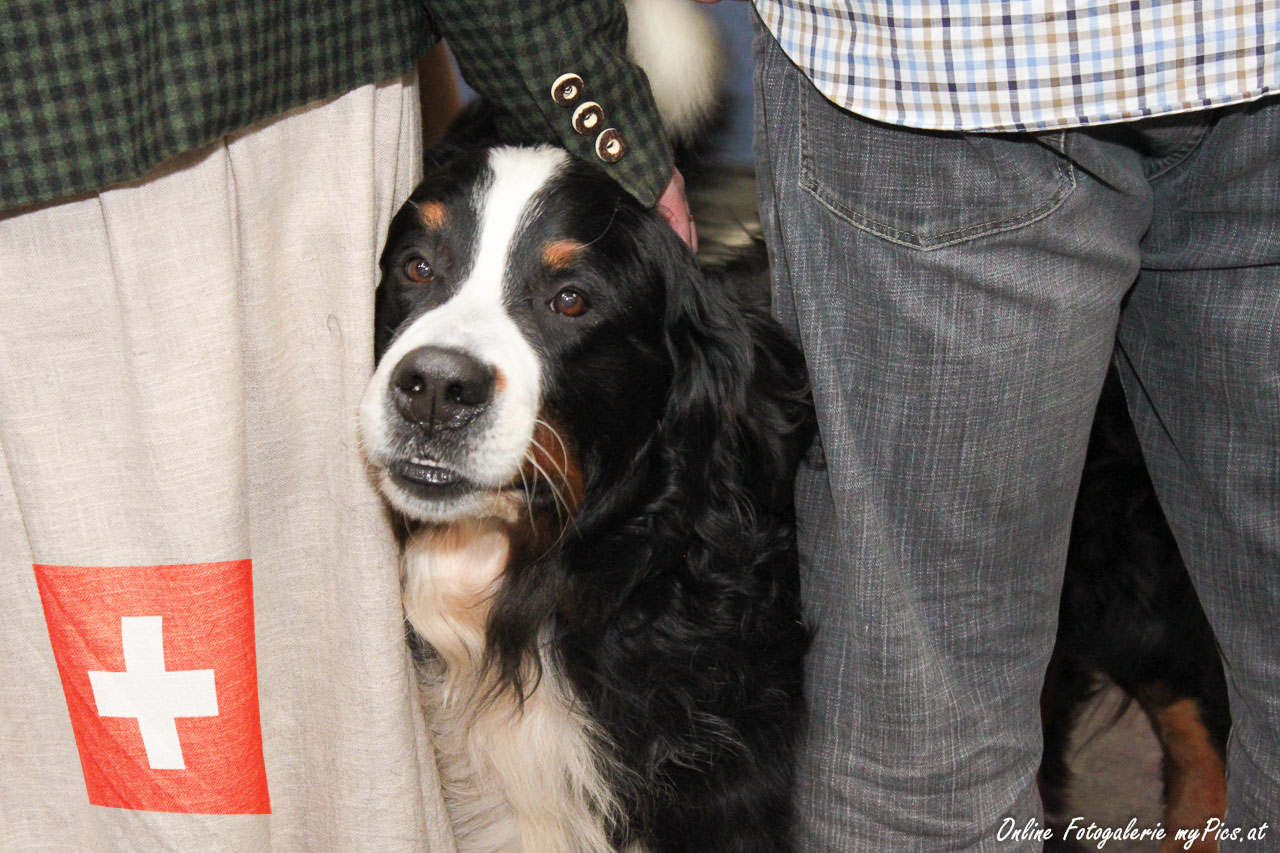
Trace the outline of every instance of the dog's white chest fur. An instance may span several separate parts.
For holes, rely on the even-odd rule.
[[[405,546],[405,613],[413,629],[435,649],[437,657],[422,670],[420,689],[438,757],[441,781],[459,852],[592,853],[611,850],[605,826],[616,814],[617,802],[601,770],[609,749],[603,737],[582,712],[569,685],[544,655],[541,679],[522,705],[509,691],[490,695],[491,679],[481,667],[488,611],[509,555],[509,541],[498,522],[467,522],[418,534]]]

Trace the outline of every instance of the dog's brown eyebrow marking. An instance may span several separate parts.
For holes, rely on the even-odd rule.
[[[443,226],[447,218],[447,210],[443,202],[431,201],[419,205],[419,218],[423,225],[429,229],[436,230]]]
[[[578,254],[585,247],[582,242],[572,239],[559,239],[550,241],[543,246],[541,253],[541,261],[553,271],[560,271],[568,267]]]

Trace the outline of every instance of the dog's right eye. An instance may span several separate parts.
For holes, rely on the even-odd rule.
[[[406,262],[404,268],[405,275],[412,281],[419,284],[429,284],[434,280],[435,274],[428,262],[424,259],[420,257],[413,257]]]
[[[570,288],[566,288],[558,292],[552,300],[551,307],[557,313],[567,317],[579,317],[587,310],[587,302],[580,292]]]

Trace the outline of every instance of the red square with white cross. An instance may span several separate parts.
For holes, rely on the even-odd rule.
[[[138,810],[211,814],[261,814],[270,812],[259,716],[250,560],[203,564],[124,567],[34,566],[54,655],[62,683],[91,804]]]

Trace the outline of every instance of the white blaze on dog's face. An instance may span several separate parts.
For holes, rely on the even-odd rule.
[[[566,153],[548,148],[500,148],[491,150],[483,174],[461,175],[465,196],[445,204],[435,200],[408,206],[410,236],[394,247],[390,240],[383,270],[405,268],[405,274],[424,289],[439,288],[439,295],[425,300],[425,311],[404,321],[383,353],[360,406],[360,426],[366,456],[375,470],[379,488],[395,508],[411,517],[440,523],[466,517],[511,515],[516,504],[509,494],[520,483],[521,469],[537,424],[540,394],[540,360],[512,317],[507,285],[511,251],[523,224],[536,216],[540,192],[567,162]],[[434,239],[432,235],[446,232],[452,239]]]
[[[542,535],[552,535],[575,515],[590,490],[626,477],[628,466],[652,435],[667,397],[674,367],[664,332],[667,285],[681,269],[696,272],[694,259],[665,224],[599,169],[572,160],[561,150],[544,147],[438,152],[427,176],[392,222],[383,256],[377,308],[376,349],[381,358],[361,405],[360,420],[365,454],[390,505],[409,518],[437,524],[469,519],[525,520]]]

